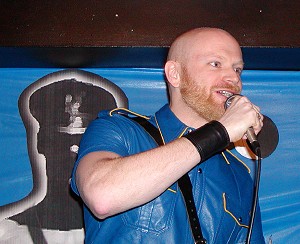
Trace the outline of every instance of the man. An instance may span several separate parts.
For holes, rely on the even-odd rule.
[[[252,126],[257,134],[261,130],[263,117],[259,112],[259,108],[251,103],[246,97],[236,97],[225,112],[224,104],[228,96],[241,92],[242,86],[240,76],[243,69],[242,53],[238,43],[230,34],[220,29],[210,28],[199,28],[187,32],[177,38],[171,46],[165,66],[165,70],[170,98],[169,104],[164,106],[153,116],[148,121],[158,128],[165,145],[158,147],[152,137],[136,122],[118,113],[124,111],[103,111],[98,119],[91,123],[81,141],[79,155],[73,171],[72,188],[84,201],[86,243],[193,243],[194,241],[183,197],[176,181],[188,172],[190,179],[196,208],[204,238],[210,243],[245,243],[249,220],[249,212],[251,207],[253,183],[245,166],[225,150],[229,143],[244,138],[248,128]],[[251,240],[253,244],[264,242],[262,232],[260,213],[258,208]]]

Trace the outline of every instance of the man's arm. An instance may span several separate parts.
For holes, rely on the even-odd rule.
[[[185,138],[181,138],[165,145],[148,151],[127,157],[123,157],[111,152],[92,152],[83,157],[78,166],[76,173],[76,183],[82,199],[92,212],[99,218],[104,218],[135,207],[143,204],[153,199],[163,192],[183,175],[195,166],[200,160],[199,154],[194,146]]]
[[[165,145],[148,151],[127,157],[123,157],[111,152],[93,152],[88,154],[81,159],[76,172],[76,184],[82,199],[95,216],[101,219],[127,210],[141,205],[155,198],[163,192],[183,175],[197,165],[201,160],[199,153],[195,146],[186,138],[180,138]],[[256,133],[261,129],[262,123],[258,121],[256,113],[253,108],[245,98],[233,102],[220,121],[226,129],[231,142],[236,141],[242,138],[248,128],[252,125]]]

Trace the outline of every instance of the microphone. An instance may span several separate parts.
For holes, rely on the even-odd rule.
[[[260,132],[259,132],[257,136],[254,132],[253,127],[248,128],[247,133],[246,131],[247,137],[247,141],[250,148],[258,157],[256,172],[255,177],[255,187],[253,193],[253,199],[252,206],[250,214],[250,218],[249,227],[247,235],[246,242],[248,244],[250,243],[255,216],[258,197],[259,184],[261,167],[261,159],[266,157],[270,155],[276,149],[279,139],[279,135],[278,130],[275,124],[268,116],[264,115],[263,122],[264,124]],[[243,95],[235,94],[229,97],[228,97],[224,105],[225,110],[230,106],[233,100],[237,96],[241,96]]]
[[[252,150],[256,155],[258,154],[258,150],[260,150],[260,143],[259,143],[256,135],[254,131],[253,127],[251,127],[247,129],[246,133],[248,142],[249,142]],[[238,96],[242,96],[243,95],[235,94],[229,97],[228,97],[224,105],[225,110],[230,106],[234,98]]]

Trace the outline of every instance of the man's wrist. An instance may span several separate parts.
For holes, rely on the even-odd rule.
[[[215,154],[219,152],[224,150],[229,144],[230,143],[230,139],[226,129],[220,122],[216,121],[212,121],[193,131],[188,134],[183,136],[184,137],[186,138],[195,146],[199,153],[201,158],[201,162],[205,161],[206,160]]]

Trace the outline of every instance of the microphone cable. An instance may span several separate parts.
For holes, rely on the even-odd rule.
[[[257,161],[257,165],[255,175],[255,183],[253,193],[253,197],[252,206],[250,214],[250,220],[249,227],[246,240],[246,244],[250,244],[250,243],[252,232],[255,216],[257,207],[258,197],[259,188],[261,171],[261,153],[260,146],[256,146],[258,147],[255,147],[255,152],[258,158]]]
[[[261,150],[259,142],[258,142],[255,134],[254,133],[253,128],[249,128],[247,131],[248,141],[252,150],[255,154],[257,157],[257,165],[254,177],[254,186],[252,200],[252,205],[250,213],[250,217],[249,228],[247,234],[246,240],[246,244],[250,244],[250,241],[252,233],[254,222],[257,207],[258,197],[259,188],[261,171],[261,159],[262,161],[261,154]],[[235,94],[229,97],[228,97],[224,105],[225,110],[230,106],[233,99],[237,96],[243,96],[239,94]]]

